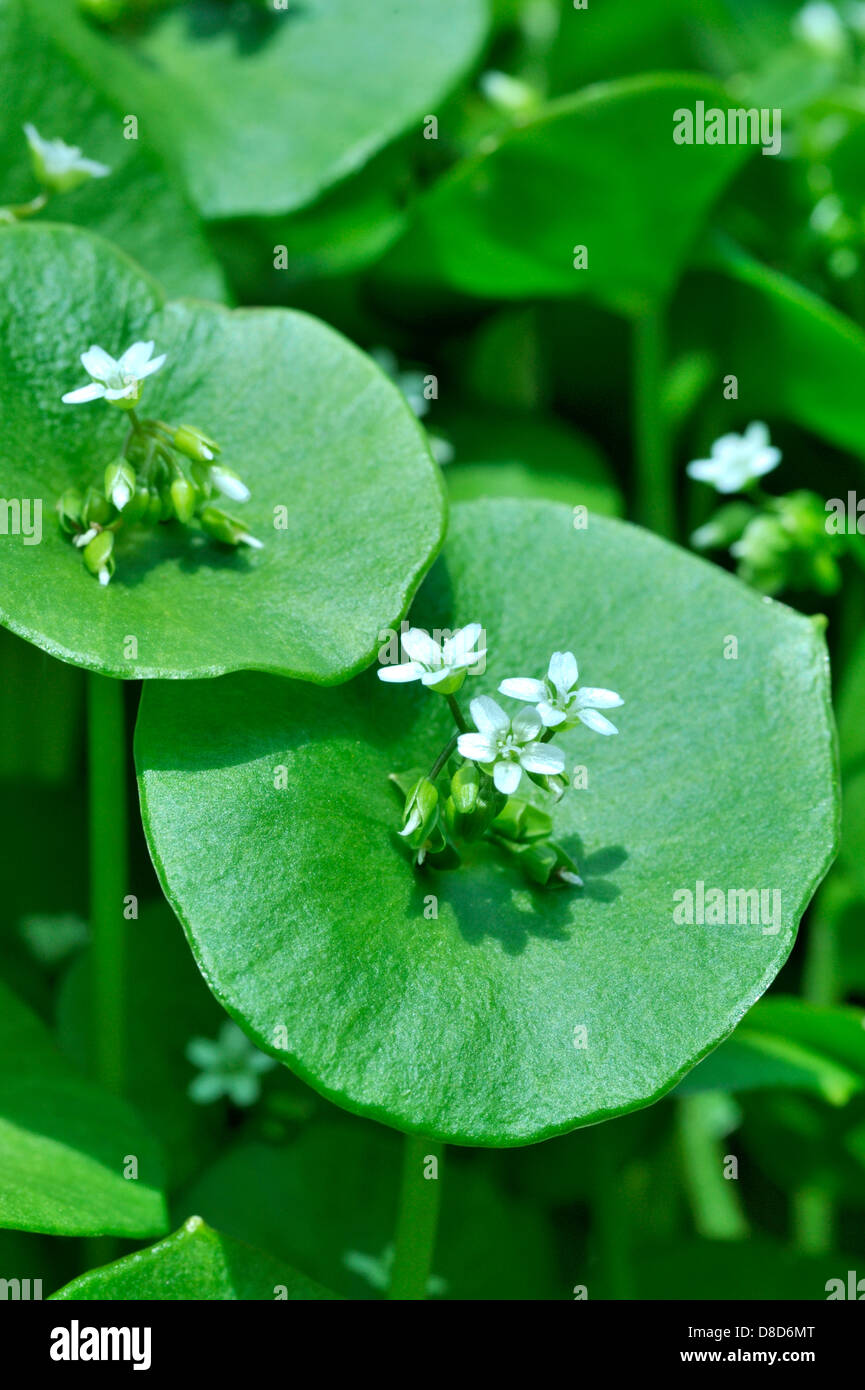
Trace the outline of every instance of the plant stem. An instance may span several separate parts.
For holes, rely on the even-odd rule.
[[[128,854],[126,792],[126,743],[124,713],[124,682],[92,673],[88,675],[88,725],[91,952],[92,971],[91,990],[93,1030],[91,1041],[94,1070],[101,1083],[115,1094],[122,1091],[124,1072],[124,931],[123,900],[128,888]]]
[[[590,1136],[594,1157],[592,1212],[594,1237],[607,1296],[612,1300],[628,1301],[634,1298],[635,1293],[630,1260],[630,1239],[625,1195],[621,1187],[621,1164],[618,1144],[610,1122],[603,1122],[593,1127]]]
[[[460,733],[464,733],[468,731],[468,726],[456,700],[454,695],[450,694],[445,697],[449,706],[455,722]]]
[[[390,1300],[417,1301],[425,1299],[434,1253],[440,1198],[440,1174],[427,1178],[424,1171],[429,1159],[435,1159],[438,1170],[443,1160],[443,1145],[419,1135],[406,1135],[405,1140],[402,1179],[392,1275],[388,1296]]]
[[[672,456],[663,402],[665,356],[664,307],[659,305],[635,319],[633,345],[633,421],[636,477],[636,516],[641,524],[668,538],[674,538],[676,533],[676,511]]]
[[[448,759],[456,748],[459,735],[454,735],[440,752],[432,766],[428,775],[428,781],[434,781],[436,777],[444,766]]]
[[[712,1122],[713,1096],[707,1093],[680,1098],[677,1105],[678,1138],[686,1187],[697,1233],[708,1239],[722,1240],[745,1239],[748,1234],[748,1224],[740,1203],[734,1180],[725,1178],[723,1172],[723,1155]]]
[[[23,204],[11,206],[2,210],[11,214],[14,219],[22,219],[35,215],[45,207],[48,201],[48,195],[45,193],[41,193],[28,202]]]

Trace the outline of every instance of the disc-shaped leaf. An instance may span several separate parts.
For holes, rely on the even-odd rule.
[[[693,111],[698,100],[710,108],[730,105],[725,91],[704,79],[657,74],[596,86],[554,103],[506,134],[492,151],[461,162],[419,202],[414,223],[386,260],[386,272],[409,283],[430,278],[469,294],[490,297],[573,296],[588,292],[623,311],[638,312],[670,287],[712,202],[746,157],[747,147],[676,144],[673,137],[675,111]]]
[[[161,1234],[167,1226],[161,1183],[161,1163],[156,1147],[139,1120],[125,1104],[81,1077],[58,1053],[45,1027],[5,987],[0,985],[0,1226],[59,1235],[118,1235],[141,1238]],[[124,1170],[131,1156],[137,1160],[137,1176]]]
[[[619,737],[599,738],[582,725],[561,736],[568,766],[588,773],[555,809],[555,836],[578,858],[585,888],[544,892],[529,887],[486,845],[454,872],[415,873],[395,834],[401,823],[387,775],[432,762],[451,730],[445,701],[418,686],[385,686],[372,671],[339,692],[286,688],[260,676],[234,677],[202,687],[158,685],[145,691],[136,743],[144,819],[156,865],[212,990],[257,1040],[335,1101],[386,1122],[465,1143],[501,1145],[529,1142],[640,1106],[664,1093],[730,1030],[771,981],[791,947],[798,921],[835,848],[837,792],[825,646],[816,623],[759,596],[713,566],[623,523],[591,515],[587,530],[574,529],[571,509],[551,502],[500,500],[455,505],[448,547],[418,597],[411,619],[428,631],[482,622],[488,643],[487,669],[462,695],[494,692],[503,677],[543,675],[552,650],[575,650],[583,681],[620,692]]]
[[[401,395],[370,360],[318,320],[288,310],[229,310],[195,301],[164,302],[157,287],[107,243],[75,229],[33,225],[5,229],[0,237],[0,272],[10,289],[0,340],[1,451],[4,497],[19,500],[25,518],[42,505],[41,544],[24,534],[2,536],[4,571],[0,621],[58,657],[112,675],[132,677],[210,675],[247,666],[323,681],[340,680],[372,659],[378,630],[398,618],[440,539],[442,488],[419,427]],[[53,519],[52,508],[66,486],[96,483],[123,443],[127,421],[103,402],[63,405],[61,395],[83,382],[79,354],[94,342],[116,356],[136,340],[153,339],[168,361],[145,385],[140,414],[197,426],[222,444],[223,458],[249,484],[253,500],[240,507],[245,525],[265,543],[260,552],[226,550],[178,522],[119,536],[116,575],[106,589],[96,584]]]
[[[65,140],[110,169],[108,177],[90,179],[76,190],[52,197],[47,215],[98,232],[114,241],[159,280],[169,293],[221,298],[225,293],[224,276],[205,236],[198,215],[176,174],[150,142],[148,125],[131,127],[126,116],[137,109],[126,96],[109,97],[98,80],[105,59],[94,36],[75,14],[69,14],[63,5],[33,6],[22,0],[0,0],[0,65],[4,95],[0,118],[0,164],[4,171],[0,199],[5,204],[26,203],[39,192],[22,126],[33,123],[43,138]]]
[[[222,1301],[244,1300],[319,1301],[337,1297],[300,1273],[265,1254],[217,1232],[196,1216],[189,1218],[180,1229],[156,1245],[80,1276],[51,1296],[57,1300],[106,1300],[129,1301],[167,1300]]]
[[[339,180],[356,171],[396,136],[416,122],[420,140],[423,122],[472,63],[486,33],[486,0],[325,0],[312,0],[278,9],[263,5],[226,7],[220,0],[199,0],[172,10],[139,31],[126,54],[117,38],[104,40],[104,81],[120,91],[131,89],[162,145],[180,160],[197,204],[208,218],[225,218],[251,213],[281,213],[308,204]]]

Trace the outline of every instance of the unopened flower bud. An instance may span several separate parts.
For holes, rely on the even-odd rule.
[[[79,490],[73,487],[66,489],[56,504],[61,529],[68,535],[80,531],[83,519],[82,515],[83,499]]]
[[[86,492],[82,512],[82,518],[85,524],[89,527],[94,525],[99,526],[105,525],[111,518],[111,506],[104,494],[92,485]]]
[[[113,550],[114,546],[114,535],[112,531],[102,530],[87,545],[83,551],[84,562],[89,571],[97,577],[100,584],[104,586],[108,584],[114,572]]]
[[[132,499],[135,493],[136,481],[135,471],[125,458],[118,458],[106,466],[104,477],[104,485],[106,497],[110,500],[118,511],[123,511]]]
[[[177,450],[191,460],[202,463],[210,463],[220,452],[220,448],[217,443],[192,426],[182,425],[175,430],[172,443]]]
[[[415,849],[421,849],[438,822],[438,792],[436,786],[426,777],[420,779],[410,792],[405,803],[403,828],[399,833]]]
[[[158,489],[152,484],[148,490],[149,499],[147,511],[143,517],[147,524],[154,525],[162,519],[162,499]]]
[[[241,522],[213,506],[207,506],[200,512],[200,519],[203,529],[214,539],[231,546],[242,544],[258,549],[263,548],[263,543],[248,533]]]
[[[231,469],[223,465],[216,465],[210,468],[210,481],[217,491],[235,501],[242,502],[248,501],[252,493],[239,476]]]
[[[144,485],[139,483],[132,498],[123,509],[123,519],[126,524],[134,524],[146,518],[150,502],[150,496],[149,489]]]
[[[171,484],[170,493],[177,519],[184,524],[188,523],[194,515],[198,497],[196,490],[186,478],[181,476],[174,479]]]

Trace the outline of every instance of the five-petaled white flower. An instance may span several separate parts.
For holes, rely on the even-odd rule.
[[[475,647],[483,632],[481,625],[473,622],[440,643],[421,629],[411,627],[402,636],[402,646],[409,659],[406,663],[391,666],[381,665],[377,673],[382,681],[399,683],[419,680],[430,689],[446,695],[455,693],[462,685],[468,672],[482,663],[487,649]]]
[[[519,784],[522,770],[539,774],[556,775],[563,772],[565,764],[564,755],[560,749],[536,741],[544,726],[538,711],[528,706],[519,711],[512,721],[505,712],[490,696],[480,696],[470,702],[471,715],[478,731],[461,734],[458,739],[458,751],[465,758],[481,765],[486,772],[491,770],[496,788],[505,795],[513,795]]]
[[[751,483],[774,469],[782,459],[781,450],[771,445],[767,426],[761,422],[752,422],[743,435],[731,433],[718,438],[712,445],[710,458],[691,461],[687,466],[687,472],[690,477],[710,484],[720,493],[726,494],[744,491]]]
[[[23,127],[30,151],[34,173],[38,181],[45,187],[57,193],[69,191],[92,178],[101,178],[110,174],[112,170],[108,166],[82,156],[80,148],[68,145],[61,139],[45,140],[34,126],[29,123]]]
[[[116,360],[100,347],[93,344],[79,359],[92,380],[89,384],[65,394],[62,398],[64,403],[82,403],[102,398],[125,409],[132,409],[140,398],[142,381],[160,368],[166,359],[165,353],[153,359],[154,341],[135,343]]]
[[[186,1049],[187,1059],[199,1069],[199,1074],[189,1083],[188,1092],[191,1099],[201,1104],[208,1104],[226,1095],[235,1105],[243,1107],[251,1105],[258,1099],[261,1091],[260,1075],[276,1066],[275,1060],[260,1052],[232,1020],[224,1020],[216,1040],[194,1037],[189,1040]]]
[[[538,715],[546,727],[573,727],[578,720],[595,731],[605,735],[617,734],[617,727],[597,711],[622,706],[625,701],[616,693],[606,689],[589,687],[577,688],[578,664],[572,652],[554,652],[550,660],[547,676],[542,680],[527,678],[511,678],[500,682],[499,693],[537,706]]]

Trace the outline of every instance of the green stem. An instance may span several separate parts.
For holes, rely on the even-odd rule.
[[[660,305],[638,317],[634,322],[633,412],[636,482],[636,512],[639,523],[666,537],[674,538],[676,533],[676,510],[672,455],[663,401],[665,358],[664,310]]]
[[[794,1192],[792,1200],[792,1219],[796,1248],[804,1254],[824,1255],[833,1249],[835,1237],[834,1202],[831,1194],[824,1186],[816,1185],[801,1187]]]
[[[445,697],[450,709],[455,722],[460,733],[464,733],[468,731],[468,725],[461,711],[454,695],[450,694]]]
[[[432,766],[428,775],[428,780],[433,781],[442,769],[453,752],[456,748],[459,735],[454,735],[440,752]]]
[[[714,1099],[710,1092],[682,1098],[677,1105],[678,1138],[686,1187],[697,1233],[708,1239],[722,1240],[745,1239],[748,1234],[748,1225],[736,1189],[736,1180],[725,1178],[723,1172],[723,1154],[712,1123]]]
[[[440,1169],[443,1158],[443,1145],[419,1135],[406,1135],[405,1140],[402,1179],[392,1275],[388,1296],[390,1300],[417,1301],[425,1299],[434,1254],[440,1199]],[[425,1171],[430,1159],[436,1159],[436,1177],[426,1177]]]
[[[601,1267],[607,1297],[616,1301],[630,1301],[636,1296],[631,1265],[630,1240],[626,1200],[621,1184],[621,1159],[618,1143],[609,1121],[593,1127],[590,1136],[593,1152],[592,1216],[594,1240]]]
[[[95,1073],[105,1087],[115,1093],[122,1092],[124,1072],[124,925],[123,906],[128,887],[128,854],[126,792],[126,744],[123,682],[92,673],[88,677],[89,835],[90,839],[90,911],[92,935],[92,1053]]]

